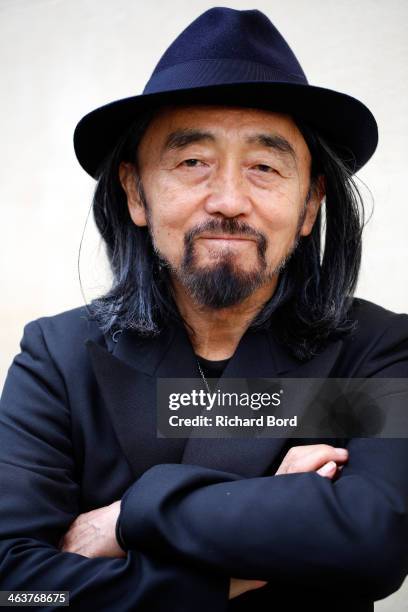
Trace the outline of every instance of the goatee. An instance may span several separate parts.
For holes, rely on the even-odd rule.
[[[161,266],[169,269],[185,289],[200,306],[215,309],[227,308],[241,303],[257,289],[272,280],[274,276],[282,272],[299,242],[299,236],[298,231],[294,241],[289,251],[273,269],[268,271],[265,255],[267,243],[265,236],[247,226],[240,225],[233,219],[226,218],[221,222],[214,220],[192,230],[185,236],[183,259],[179,268],[174,268],[155,247],[155,252],[159,258]],[[210,265],[201,266],[197,263],[194,238],[203,232],[216,234],[247,235],[255,238],[257,245],[258,264],[255,269],[248,271],[242,270],[236,260],[237,252],[227,250],[217,254],[218,261]]]

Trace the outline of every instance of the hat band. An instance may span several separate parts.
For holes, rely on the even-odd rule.
[[[180,63],[161,70],[153,74],[143,90],[143,94],[150,94],[179,89],[236,83],[243,83],[252,81],[267,82],[280,82],[308,84],[305,74],[293,74],[276,67],[260,63],[245,60],[227,59],[201,59]]]

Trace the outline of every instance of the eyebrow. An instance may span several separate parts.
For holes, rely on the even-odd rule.
[[[168,135],[162,148],[162,156],[166,151],[173,150],[178,150],[184,148],[190,144],[204,141],[215,142],[216,138],[214,134],[210,132],[192,128],[176,129]],[[257,133],[246,137],[245,142],[249,144],[257,144],[275,151],[282,154],[287,157],[291,157],[296,164],[297,158],[296,153],[291,143],[281,135],[273,133]]]
[[[193,143],[205,141],[210,141],[215,142],[215,136],[211,132],[207,132],[197,129],[186,128],[182,129],[178,129],[170,133],[167,137],[162,149],[162,154],[169,150],[181,149]]]
[[[246,138],[246,142],[250,144],[254,143],[271,149],[283,154],[284,156],[291,157],[296,165],[297,156],[295,151],[291,143],[285,138],[279,134],[275,134],[257,133],[257,134],[250,136]]]

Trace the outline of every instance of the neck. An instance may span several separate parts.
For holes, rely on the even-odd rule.
[[[197,304],[178,281],[173,279],[174,296],[179,311],[183,318],[194,331],[193,335],[187,326],[187,331],[194,349],[195,353],[207,359],[220,360],[231,357],[235,351],[241,338],[254,318],[262,309],[264,305],[272,296],[276,288],[278,275],[269,283],[265,284],[238,305],[220,309],[214,309],[203,306]]]

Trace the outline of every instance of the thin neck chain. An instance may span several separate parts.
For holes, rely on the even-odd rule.
[[[200,364],[197,358],[196,359],[200,374],[207,389],[207,391],[210,395],[211,391],[210,388],[202,369]]]

